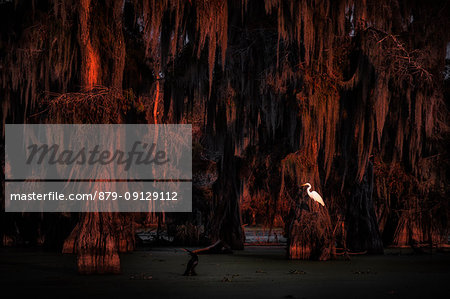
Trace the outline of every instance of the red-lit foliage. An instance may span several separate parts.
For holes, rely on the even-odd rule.
[[[337,228],[344,222],[346,231],[342,235],[350,249],[379,252],[383,245],[405,245],[414,242],[443,242],[448,233],[448,172],[448,103],[443,102],[447,82],[443,77],[448,36],[448,5],[404,0],[386,1],[245,0],[239,1],[202,0],[194,1],[169,0],[155,1],[66,1],[54,0],[33,8],[24,3],[6,8],[11,15],[27,21],[18,29],[11,25],[5,26],[0,69],[3,122],[92,122],[193,123],[194,143],[199,145],[200,171],[215,179],[205,185],[197,184],[194,199],[206,236],[212,239],[223,238],[238,248],[243,244],[241,212],[245,220],[271,226],[297,222],[294,229],[286,230],[290,235],[291,258],[330,258]],[[298,199],[306,199],[297,185],[309,181],[325,200],[327,210],[315,215],[290,213]],[[169,215],[182,236],[193,220]],[[315,223],[310,229],[313,239],[304,237],[308,221]],[[15,24],[15,20],[5,17],[7,24]]]

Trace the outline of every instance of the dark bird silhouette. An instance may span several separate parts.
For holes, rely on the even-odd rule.
[[[192,251],[185,248],[182,249],[188,252],[191,257],[191,258],[188,262],[186,269],[183,275],[186,276],[193,276],[197,275],[195,271],[195,268],[198,264],[199,259],[198,258],[198,254],[204,254],[211,253],[209,254],[219,253],[223,254],[232,253],[232,251],[230,247],[224,242],[218,239],[215,243],[207,247],[198,249]]]
[[[188,262],[186,269],[183,275],[186,276],[193,276],[197,275],[195,271],[195,268],[198,264],[198,255],[193,251],[187,250],[189,249],[183,249],[188,252],[191,257],[189,261]]]

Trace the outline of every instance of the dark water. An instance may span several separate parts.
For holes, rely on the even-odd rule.
[[[21,249],[1,249],[0,254],[0,284],[3,294],[12,294],[2,298],[24,295],[31,298],[38,297],[97,297],[193,298],[433,298],[448,298],[450,293],[450,254],[438,253],[431,255],[416,255],[398,251],[390,251],[384,255],[372,256],[354,256],[351,261],[338,260],[325,262],[303,261],[289,261],[284,258],[285,250],[281,247],[248,247],[243,251],[237,251],[231,255],[201,255],[197,269],[198,277],[185,277],[181,275],[188,260],[187,254],[178,248],[167,248],[141,249],[130,254],[121,255],[122,265],[122,275],[104,275],[82,276],[76,273],[75,256]]]

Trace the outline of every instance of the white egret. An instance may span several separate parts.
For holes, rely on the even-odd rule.
[[[306,183],[300,186],[308,186],[307,191],[308,194],[310,198],[317,202],[323,206],[325,206],[324,202],[321,196],[315,191],[312,191],[311,193],[311,188],[312,188],[310,184],[308,183]]]

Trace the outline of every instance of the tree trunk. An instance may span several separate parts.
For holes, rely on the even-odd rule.
[[[332,256],[334,245],[332,234],[330,217],[327,208],[322,206],[318,203],[309,198],[300,200],[295,210],[289,231],[288,257],[291,259],[298,259],[305,260],[309,259],[318,260],[329,260]]]
[[[239,205],[239,179],[238,172],[239,172],[237,159],[234,155],[234,142],[228,134],[225,140],[224,152],[220,167],[219,176],[214,186],[214,203],[213,212],[210,219],[210,236],[215,242],[219,239],[226,243],[233,249],[243,249],[244,245],[244,235],[241,223],[241,217]]]
[[[309,154],[314,153],[314,145],[310,149],[289,154],[281,162],[281,170],[282,178],[279,201],[288,201],[290,208],[289,215],[287,215],[286,230],[288,237],[288,257],[291,259],[302,259],[327,260],[331,258],[334,251],[334,243],[330,216],[328,209],[329,201],[325,200],[325,206],[320,205],[308,196],[305,188],[302,189],[301,185],[310,181],[317,191],[320,192],[319,185],[320,180],[318,174],[317,165]]]
[[[373,165],[370,161],[361,183],[354,186],[348,200],[347,207],[346,226],[347,236],[346,243],[349,249],[353,251],[367,251],[373,253],[383,253],[383,245],[378,226],[376,215],[374,209],[374,204],[372,199],[373,189]]]
[[[116,238],[113,226],[111,225],[115,220],[115,214],[109,213],[84,213],[81,220],[77,238],[78,238],[77,247],[77,264],[79,273],[83,274],[102,273],[120,273],[120,262]]]
[[[125,45],[122,24],[122,1],[114,1],[109,7],[104,8],[89,0],[82,0],[79,6],[79,41],[81,52],[81,82],[86,91],[96,85],[105,85],[115,89],[121,90],[125,60]],[[76,253],[78,257],[78,271],[83,274],[102,273],[120,273],[120,261],[118,253],[132,251],[134,247],[134,237],[133,224],[129,215],[118,213],[84,213],[76,227],[64,244],[63,253]],[[109,32],[99,32],[105,28],[96,23],[101,10],[105,10],[112,22],[104,25],[108,26]],[[100,48],[103,34],[112,39],[107,46],[112,49],[111,54],[102,48]],[[112,182],[105,184],[113,189]],[[112,170],[110,178],[114,179]]]

